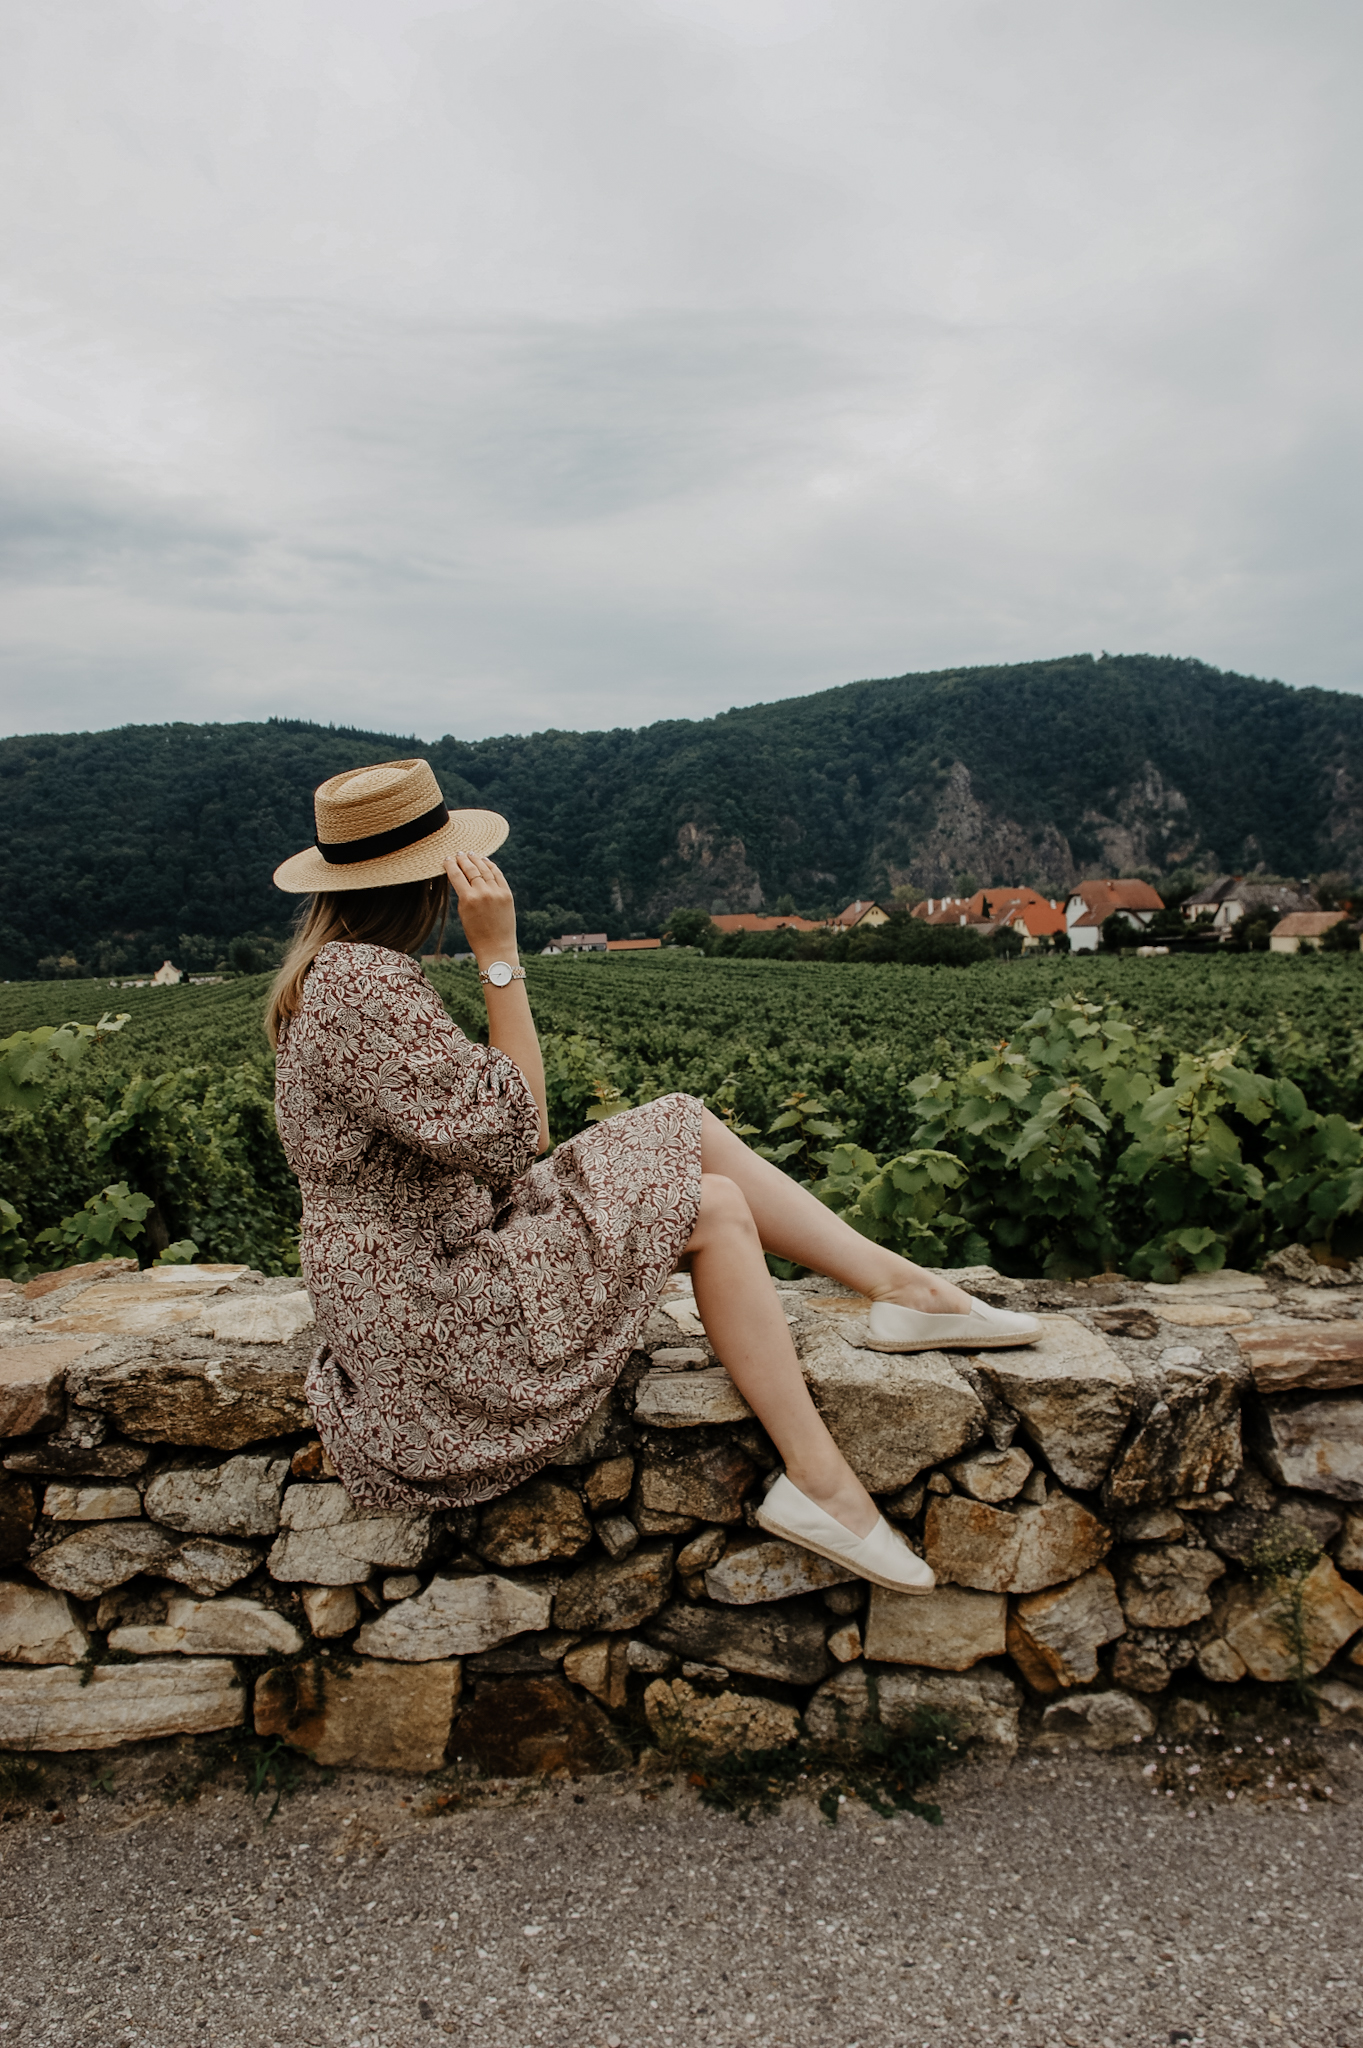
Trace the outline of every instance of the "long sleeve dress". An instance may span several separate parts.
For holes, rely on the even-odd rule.
[[[302,1188],[301,1266],[322,1339],[307,1380],[307,1396],[321,1439],[355,1502],[380,1507],[459,1507],[499,1495],[533,1474],[590,1416],[614,1382],[694,1228],[700,1197],[699,1101],[678,1093],[609,1118],[537,1159],[538,1110],[519,1068],[498,1050],[473,1044],[453,1023],[413,959],[380,946],[334,942],[320,950],[279,1044],[275,1114],[286,1154]]]

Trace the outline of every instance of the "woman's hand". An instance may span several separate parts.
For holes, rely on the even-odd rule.
[[[500,869],[489,858],[458,852],[445,863],[446,872],[456,895],[459,917],[467,941],[481,968],[496,958],[516,963],[516,920],[513,894]]]

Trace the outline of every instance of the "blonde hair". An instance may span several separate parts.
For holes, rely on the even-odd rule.
[[[431,878],[357,890],[318,893],[308,899],[270,992],[263,1024],[271,1046],[278,1046],[280,1034],[300,1006],[305,979],[322,947],[334,941],[372,944],[410,953],[439,925],[438,952],[442,946],[451,890],[445,873]]]

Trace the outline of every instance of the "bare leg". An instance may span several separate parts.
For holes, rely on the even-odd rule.
[[[927,1313],[964,1314],[970,1309],[966,1294],[939,1276],[864,1238],[775,1165],[759,1157],[707,1109],[702,1112],[702,1170],[729,1178],[743,1192],[764,1250],[828,1276],[871,1299],[892,1301]]]
[[[859,1537],[869,1534],[878,1519],[878,1509],[832,1440],[808,1393],[787,1325],[763,1258],[763,1245],[746,1198],[732,1180],[705,1172],[697,1225],[687,1248],[698,1310],[718,1356],[779,1450],[792,1484]]]

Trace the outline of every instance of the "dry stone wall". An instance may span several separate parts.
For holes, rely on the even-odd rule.
[[[0,1290],[0,1747],[88,1751],[152,1737],[251,1726],[328,1762],[426,1773],[458,1758],[497,1775],[617,1767],[650,1742],[755,1749],[906,1721],[924,1704],[949,1710],[967,1737],[1011,1750],[1021,1740],[1113,1747],[1150,1734],[1168,1691],[1313,1679],[1326,1713],[1363,1719],[1363,1286],[1294,1254],[1280,1274],[1199,1276],[1179,1285],[1017,1283],[980,1268],[957,1276],[987,1299],[1040,1313],[1044,1337],[1032,1350],[895,1357],[863,1348],[865,1303],[816,1279],[777,1287],[816,1402],[855,1467],[938,1572],[939,1589],[925,1600],[881,1591],[759,1531],[754,1512],[777,1464],[772,1445],[711,1353],[684,1276],[672,1280],[615,1392],[540,1477],[474,1512],[372,1513],[351,1505],[311,1429],[302,1388],[313,1341],[309,1303],[298,1285],[225,1265],[152,1270],[112,1261]]]

